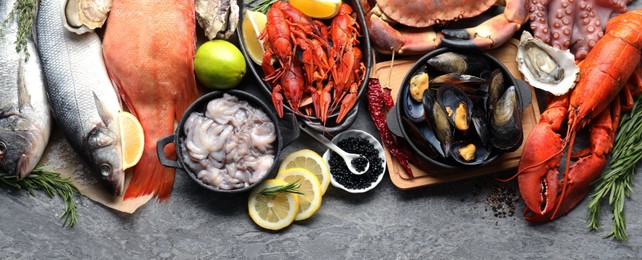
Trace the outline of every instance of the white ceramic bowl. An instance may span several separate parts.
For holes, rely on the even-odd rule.
[[[329,163],[330,157],[332,151],[328,149],[323,155],[324,160],[328,163],[329,168],[331,175],[331,184],[335,187],[339,188],[351,193],[364,193],[376,187],[381,181],[386,171],[386,159],[383,148],[379,141],[371,135],[363,131],[359,130],[347,130],[335,136],[332,140],[333,144],[338,144],[341,140],[346,139],[350,137],[360,137],[365,139],[372,143],[377,150],[382,163],[382,171],[379,175],[376,181],[372,182],[370,186],[364,189],[350,189],[337,182],[332,174],[332,168]],[[370,169],[374,166],[370,165]]]

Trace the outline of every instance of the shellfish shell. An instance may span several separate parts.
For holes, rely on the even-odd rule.
[[[549,46],[540,40],[534,38],[529,32],[524,31],[521,36],[520,43],[518,47],[516,60],[518,64],[518,68],[528,83],[534,87],[544,90],[558,96],[567,93],[570,89],[574,87],[579,78],[579,67],[576,65],[574,55],[568,50],[563,51],[559,49]]]
[[[68,0],[65,9],[65,17],[66,21],[64,24],[69,31],[81,34],[92,31],[97,28],[101,28],[104,24],[107,18],[112,5],[112,0]]]

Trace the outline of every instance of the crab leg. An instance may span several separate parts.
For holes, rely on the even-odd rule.
[[[486,49],[498,47],[509,40],[529,18],[528,15],[528,1],[524,0],[508,0],[503,13],[496,16],[486,21],[475,27],[463,29],[445,29],[441,32],[446,36],[442,39],[444,43],[453,46],[465,48],[475,47]]]

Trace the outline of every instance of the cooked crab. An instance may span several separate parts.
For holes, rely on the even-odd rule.
[[[503,13],[493,17],[473,28],[444,30],[436,33],[431,26],[477,16],[492,7],[499,0],[483,0],[479,1],[469,0],[438,1],[428,0],[409,1],[403,0],[375,0],[359,0],[365,13],[371,40],[377,50],[383,53],[416,54],[424,53],[436,48],[443,42],[447,42],[452,46],[469,47],[474,46],[485,49],[497,47],[509,40],[513,35],[528,19],[528,2],[524,0],[506,0],[506,6]]]

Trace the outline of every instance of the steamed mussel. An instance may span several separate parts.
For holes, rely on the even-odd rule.
[[[522,106],[519,94],[515,86],[508,86],[510,81],[501,69],[491,67],[484,57],[475,55],[469,56],[452,52],[447,52],[429,59],[426,65],[420,66],[411,76],[407,87],[413,87],[405,98],[403,113],[404,128],[413,128],[409,132],[410,141],[414,143],[420,142],[419,148],[425,155],[437,161],[465,165],[482,165],[499,152],[516,150],[521,144],[523,139],[521,118],[522,114]],[[429,79],[428,88],[416,88],[417,82]],[[475,61],[474,67],[461,66],[461,62]],[[454,65],[448,66],[448,59],[453,59]],[[421,93],[421,100],[415,97]]]

